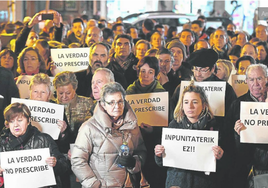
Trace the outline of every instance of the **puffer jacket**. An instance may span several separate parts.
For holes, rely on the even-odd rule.
[[[126,101],[123,125],[118,129],[113,128],[111,119],[99,102],[97,105],[94,112],[94,116],[83,124],[80,129],[72,152],[71,162],[73,171],[82,184],[83,188],[93,187],[123,187],[127,176],[127,172],[132,173],[138,173],[141,169],[141,165],[145,162],[146,150],[137,122],[137,119],[133,111]],[[124,141],[127,142],[130,150],[130,154],[136,159],[136,164],[133,169],[119,168],[116,162],[119,155],[120,147]]]
[[[56,157],[57,161],[56,166],[53,168],[57,182],[57,185],[52,187],[59,188],[61,188],[61,183],[58,176],[64,173],[68,170],[69,166],[66,159],[63,154],[61,154],[57,146],[57,145],[50,135],[43,133],[42,133],[35,127],[30,124],[27,129],[31,129],[33,130],[33,134],[23,145],[23,147],[19,146],[21,147],[12,148],[10,139],[12,139],[13,138],[9,136],[10,134],[10,130],[5,128],[2,130],[0,140],[0,152],[12,151],[21,150],[37,149],[44,148],[49,148],[50,154],[50,156],[52,156]]]

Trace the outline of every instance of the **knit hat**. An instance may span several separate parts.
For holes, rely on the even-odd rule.
[[[183,60],[185,60],[186,56],[186,49],[183,43],[182,43],[178,40],[174,39],[176,40],[173,40],[166,44],[166,48],[170,50],[171,48],[176,47],[180,48],[182,50],[183,54]]]

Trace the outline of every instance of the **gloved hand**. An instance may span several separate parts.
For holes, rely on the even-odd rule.
[[[131,168],[131,169],[135,167],[136,161],[136,160],[133,156],[129,155],[127,156],[119,156],[118,161],[117,159],[117,163],[121,165],[122,166],[129,168]]]

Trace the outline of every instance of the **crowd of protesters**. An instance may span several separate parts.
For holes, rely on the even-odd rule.
[[[57,185],[51,186],[60,188],[97,187],[135,187],[168,188],[172,187],[189,188],[211,188],[232,187],[239,188],[254,187],[253,174],[268,174],[268,144],[250,144],[240,143],[240,133],[246,128],[240,119],[240,101],[264,102],[267,100],[268,30],[265,25],[258,25],[252,34],[240,30],[233,24],[229,24],[226,29],[222,26],[218,28],[206,27],[206,18],[202,15],[190,23],[184,25],[182,31],[178,32],[177,27],[162,24],[150,19],[144,19],[141,30],[133,26],[126,25],[120,16],[112,25],[104,19],[90,19],[85,15],[75,18],[70,25],[62,21],[61,15],[55,11],[51,20],[41,20],[42,13],[38,13],[31,17],[25,17],[22,22],[0,24],[0,63],[0,106],[1,152],[23,149],[37,149],[26,144],[35,135],[48,138],[50,145],[56,148],[54,141],[47,135],[39,132],[29,123],[30,111],[22,104],[11,104],[11,97],[20,98],[16,82],[22,74],[33,76],[30,85],[30,100],[37,100],[64,105],[64,119],[57,123],[60,130],[59,138],[56,142],[58,149],[54,149],[58,153],[47,162],[53,167],[57,178]],[[138,126],[136,116],[125,99],[125,95],[160,92],[168,91],[169,101],[169,127],[181,129],[214,130],[219,132],[219,145],[212,148],[216,161],[216,172],[209,175],[197,171],[163,167],[162,159],[165,148],[161,144],[162,127],[142,123]],[[83,48],[90,47],[88,68],[75,72],[58,70],[52,59],[50,50],[57,48]],[[224,113],[223,117],[213,115],[203,89],[193,84],[193,82],[226,82]],[[246,75],[248,93],[238,97],[229,82],[231,75]],[[125,142],[129,143],[130,156],[119,156],[118,148]],[[183,91],[180,99],[181,81],[192,81]],[[16,134],[14,127],[20,128],[20,118],[24,121],[22,133]],[[39,33],[33,29],[42,21],[44,26]],[[50,90],[50,77],[54,77],[53,82],[55,93]],[[69,151],[71,143],[75,143],[73,152]],[[9,131],[12,135],[11,140],[6,142]],[[33,131],[30,138],[24,136]],[[25,143],[18,142],[20,136]],[[3,175],[4,169],[0,169],[0,174]],[[63,167],[59,170],[59,161]],[[120,164],[126,168],[120,168],[117,164]]]

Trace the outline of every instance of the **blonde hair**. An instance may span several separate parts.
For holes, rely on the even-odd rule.
[[[224,69],[224,74],[225,72],[223,80],[228,81],[229,78],[232,71],[233,70],[235,69],[233,64],[228,60],[222,59],[218,59],[216,63],[216,64],[218,63],[222,64]]]
[[[178,102],[174,111],[174,118],[177,122],[181,122],[185,115],[183,108],[183,100],[186,93],[194,92],[195,93],[199,94],[199,96],[202,102],[203,110],[199,116],[200,117],[204,116],[205,115],[209,115],[211,119],[212,117],[213,119],[213,114],[209,106],[208,100],[206,95],[205,92],[202,87],[194,85],[194,81],[192,80],[189,86],[186,87],[183,92],[181,97]]]
[[[38,85],[43,84],[47,86],[48,88],[49,93],[51,91],[50,88],[50,79],[48,75],[43,73],[37,73],[39,74],[35,74],[32,78],[30,82],[30,86],[29,84],[30,89],[30,91],[33,85]]]

